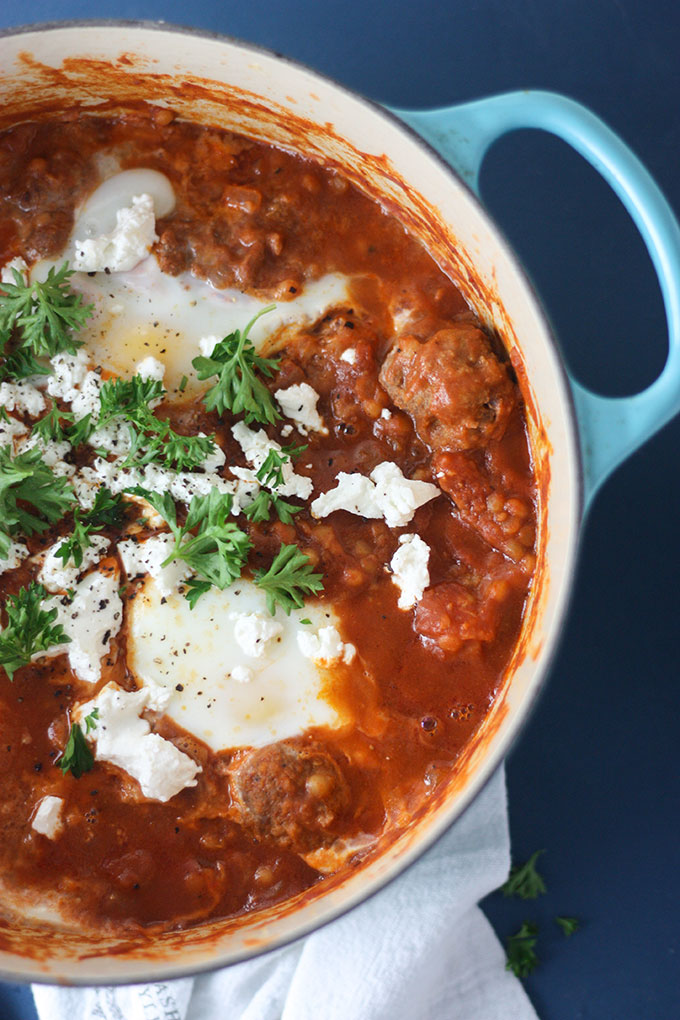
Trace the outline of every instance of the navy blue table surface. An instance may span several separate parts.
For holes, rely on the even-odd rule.
[[[680,786],[678,746],[678,535],[680,422],[676,420],[619,469],[602,491],[586,524],[570,613],[548,686],[507,765],[513,852],[519,861],[541,847],[548,894],[531,904],[490,896],[483,906],[501,938],[527,918],[541,924],[540,966],[525,984],[542,1020],[630,1018],[637,1020],[674,1020],[680,1016],[679,903],[678,853]],[[680,8],[671,0],[460,0],[455,4],[424,0],[411,4],[369,0],[294,0],[278,5],[262,0],[241,4],[199,0],[189,6],[176,0],[33,0],[2,0],[0,29],[31,21],[104,17],[159,19],[230,34],[292,56],[375,99],[401,107],[445,105],[505,90],[529,87],[559,90],[590,106],[632,145],[680,215]],[[562,143],[542,134],[519,132],[494,146],[482,174],[483,198],[527,266],[555,326],[568,362],[581,380],[608,395],[632,393],[655,378],[665,358],[665,323],[658,287],[644,247],[620,205],[594,173]],[[27,989],[0,985],[0,1018],[28,1020],[35,1015]],[[566,941],[553,922],[555,914],[576,915],[583,923],[577,935]]]

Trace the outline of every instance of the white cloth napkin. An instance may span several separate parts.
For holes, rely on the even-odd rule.
[[[400,878],[360,907],[300,942],[256,959],[208,975],[161,984],[74,989],[34,985],[35,1004],[41,1020],[536,1020],[536,1014],[519,981],[504,969],[505,953],[476,902],[506,879],[509,867],[509,841],[504,771],[502,767],[450,831]]]

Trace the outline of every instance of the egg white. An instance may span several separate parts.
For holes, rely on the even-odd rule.
[[[245,577],[224,591],[213,589],[199,598],[194,610],[180,593],[164,598],[150,578],[127,607],[128,631],[128,665],[142,685],[160,686],[174,692],[164,713],[216,751],[243,746],[259,747],[300,733],[313,726],[339,727],[344,721],[330,700],[329,671],[303,656],[296,641],[299,630],[312,631],[336,621],[331,610],[313,605],[292,612],[289,618],[279,609],[274,619],[284,628],[279,636],[268,641],[263,656],[246,656],[234,636],[235,614],[256,613],[269,617],[263,591]],[[253,674],[250,682],[241,682],[232,675],[236,667],[245,666]],[[301,624],[301,619],[309,619],[311,624]]]

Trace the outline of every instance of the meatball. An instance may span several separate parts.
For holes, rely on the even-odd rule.
[[[502,438],[513,404],[513,388],[505,366],[497,358],[485,333],[472,323],[460,322],[449,328],[440,330],[423,343],[412,336],[400,337],[385,359],[380,374],[380,381],[396,405],[410,414],[420,437],[433,450],[467,451],[482,448],[489,440]]]
[[[304,853],[330,843],[334,837],[333,828],[350,804],[349,788],[337,763],[327,752],[316,745],[280,742],[246,753],[237,760],[230,770],[230,784],[234,810],[238,821],[252,832],[258,840],[271,841],[300,853]]]

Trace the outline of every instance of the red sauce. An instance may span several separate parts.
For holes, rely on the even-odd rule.
[[[332,699],[356,721],[351,729],[310,732],[248,762],[248,751],[214,752],[164,718],[153,726],[203,765],[197,786],[161,803],[145,799],[133,779],[103,762],[77,780],[54,766],[66,742],[70,711],[97,690],[76,680],[63,656],[0,677],[0,750],[5,777],[1,807],[0,871],[6,888],[60,893],[65,911],[78,924],[95,928],[183,927],[209,918],[237,916],[284,900],[324,879],[310,853],[344,839],[372,836],[372,844],[345,854],[344,868],[378,852],[429,795],[442,774],[450,775],[462,750],[488,712],[518,637],[534,564],[535,493],[522,398],[501,344],[483,333],[453,284],[399,222],[337,174],[289,153],[224,132],[136,111],[115,120],[74,113],[50,122],[20,125],[0,135],[0,264],[19,254],[29,262],[61,252],[72,229],[74,207],[99,184],[98,158],[115,153],[121,168],[152,167],[169,176],[178,198],[175,212],[157,224],[156,256],[166,274],[190,271],[219,287],[234,287],[280,302],[292,297],[309,281],[336,270],[353,277],[352,302],[305,329],[290,329],[273,341],[281,359],[271,390],[306,381],[316,390],[328,435],[311,434],[297,470],[313,478],[315,494],[333,488],[338,471],[368,473],[383,460],[397,463],[407,477],[436,482],[443,492],[401,529],[341,511],[317,521],[305,502],[291,525],[239,523],[253,539],[250,569],[269,564],[282,541],[297,543],[324,575],[324,594],[339,616],[342,637],[359,649],[355,663],[335,669]],[[401,535],[415,532],[430,546],[430,585],[415,609],[397,608],[398,590],[387,569]],[[180,432],[215,432],[230,461],[244,462],[229,430],[231,418],[220,419],[197,402],[160,407]],[[57,839],[47,839],[30,828],[33,806],[47,793],[64,798],[63,827]],[[101,686],[112,680],[132,690],[136,682],[126,665],[124,627],[104,663]],[[5,595],[17,591],[36,571],[26,563],[1,577]],[[70,518],[28,543],[37,552],[72,529]],[[285,445],[280,423],[266,431]],[[349,347],[356,352],[354,365],[340,357]]]

